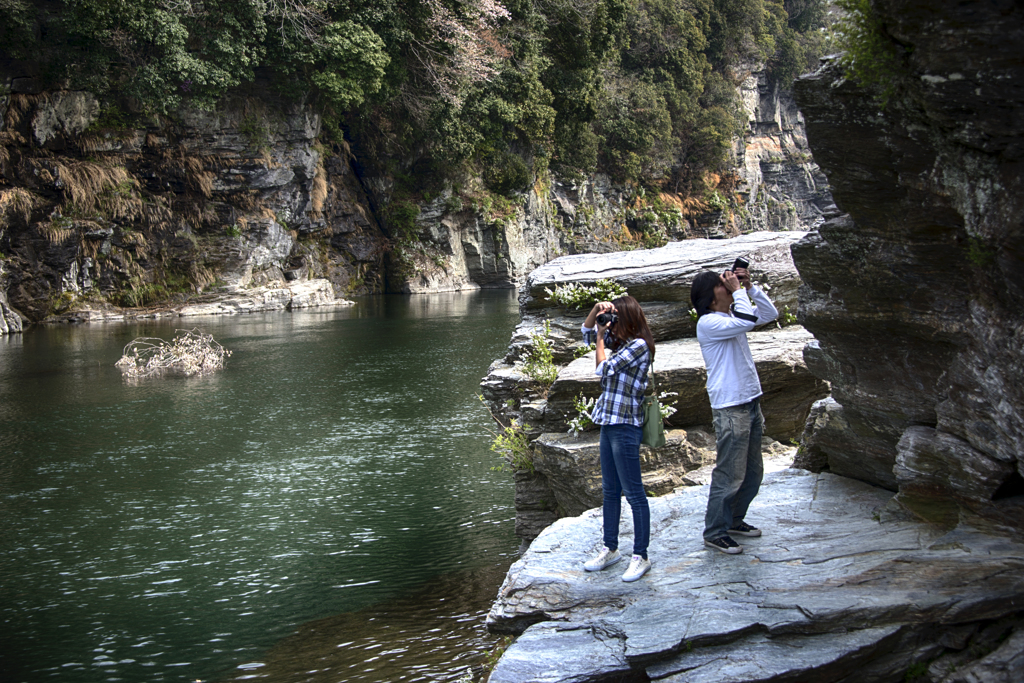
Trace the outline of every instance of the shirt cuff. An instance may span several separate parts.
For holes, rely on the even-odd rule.
[[[607,361],[602,361],[596,366],[594,374],[597,376],[603,376],[603,368]]]
[[[581,332],[585,334],[589,332],[591,333],[595,332],[596,328],[596,327],[591,328],[586,326],[587,325],[583,324],[581,326]]]

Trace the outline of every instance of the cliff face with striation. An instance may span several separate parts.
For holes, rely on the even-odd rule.
[[[805,459],[831,471],[812,474],[796,467],[769,473],[750,511],[765,534],[742,542],[744,554],[729,557],[701,548],[700,530],[707,492],[689,489],[652,499],[651,570],[641,581],[623,585],[614,570],[584,572],[582,565],[600,543],[601,519],[598,509],[550,525],[511,569],[487,619],[492,632],[520,634],[495,667],[490,681],[599,681],[616,680],[871,683],[911,680],[933,683],[1014,683],[1024,679],[1024,534],[1024,486],[1021,445],[1024,441],[1024,220],[1024,7],[1018,2],[967,3],[873,0],[886,31],[905,49],[906,69],[892,75],[900,87],[884,110],[831,64],[798,82],[796,92],[816,159],[828,176],[837,208],[791,249],[801,280],[798,319],[817,338],[803,350],[809,370],[832,385],[832,398],[815,403],[803,440]]]
[[[816,159],[828,175],[839,211],[792,250],[802,278],[800,320],[821,343],[806,356],[811,371],[831,382],[836,406],[821,412],[813,439],[833,471],[894,489],[905,504],[931,520],[956,520],[957,507],[983,512],[1004,523],[1015,517],[1024,492],[1024,459],[1020,458],[1024,434],[1024,122],[1024,10],[1019,3],[932,3],[883,0],[875,4],[891,37],[906,48],[907,59],[897,95],[884,110],[830,64],[798,82],[795,89]]]
[[[789,91],[783,89],[761,70],[746,76],[738,88],[743,110],[747,118],[747,127],[743,137],[735,140],[733,157],[740,183],[737,189],[743,208],[742,227],[748,230],[805,230],[819,226],[824,214],[835,210],[826,178],[813,158],[807,139],[803,117]]]
[[[261,310],[259,287],[272,292],[276,305],[298,306],[289,288],[314,280],[322,298],[331,289],[335,297],[384,292],[408,293],[519,286],[531,271],[562,254],[632,250],[695,237],[723,237],[751,231],[806,229],[818,223],[832,202],[822,175],[809,155],[801,117],[790,96],[757,70],[736,76],[739,107],[749,126],[733,144],[733,196],[712,198],[719,205],[662,191],[620,186],[601,173],[574,183],[545,176],[515,198],[493,197],[472,189],[420,197],[401,221],[394,207],[396,179],[374,171],[359,149],[327,142],[313,108],[303,102],[284,101],[256,85],[248,95],[225,99],[215,111],[181,110],[169,117],[144,117],[104,108],[90,92],[41,90],[36,79],[0,72],[0,333],[17,332],[25,322],[113,319],[181,310]]]
[[[215,112],[182,111],[177,118],[142,119],[129,124],[104,120],[98,101],[90,93],[61,91],[32,94],[30,85],[13,78],[0,99],[0,170],[4,202],[0,212],[0,231],[10,305],[31,321],[75,316],[84,309],[114,311],[223,292],[237,292],[271,284],[318,279],[330,281],[335,296],[381,290],[380,267],[384,238],[349,158],[342,149],[331,151],[318,144],[320,119],[301,103],[233,99]]]

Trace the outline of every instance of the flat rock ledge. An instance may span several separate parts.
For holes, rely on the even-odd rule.
[[[49,318],[45,322],[115,322],[137,319],[230,315],[310,308],[330,308],[354,305],[353,301],[335,297],[331,282],[323,278],[303,281],[294,281],[248,289],[238,289],[222,293],[207,294],[186,303],[150,308],[122,309],[108,304],[96,305],[87,303],[71,312]]]
[[[860,683],[912,680],[922,681],[1006,683],[1024,681],[1024,539],[1019,531],[964,517],[953,529],[931,526],[908,516],[885,489],[831,474],[788,468],[769,472],[747,518],[765,531],[762,538],[740,539],[745,553],[733,557],[703,547],[701,536],[707,493],[706,485],[651,499],[653,570],[632,585],[620,581],[625,562],[598,573],[583,572],[582,563],[601,545],[600,509],[557,521],[542,533],[510,570],[486,621],[491,632],[518,635],[491,672],[490,683],[643,681],[708,682],[798,681]],[[626,553],[631,549],[631,519],[625,503],[619,544]]]

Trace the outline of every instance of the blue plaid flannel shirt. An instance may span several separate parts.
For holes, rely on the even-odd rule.
[[[596,368],[595,373],[601,377],[600,383],[603,390],[601,395],[590,412],[592,421],[599,425],[628,424],[639,427],[643,424],[642,404],[648,381],[647,374],[650,356],[650,352],[645,341],[637,337],[606,357],[605,361]],[[597,329],[582,327],[584,341],[587,345],[596,343]],[[611,335],[606,332],[605,339],[606,346],[610,343]]]

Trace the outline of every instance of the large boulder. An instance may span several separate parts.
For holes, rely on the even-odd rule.
[[[533,442],[533,462],[536,472],[545,478],[557,504],[560,516],[576,516],[589,509],[601,506],[603,498],[598,431],[590,431],[575,437],[565,433],[545,433]],[[641,446],[641,464],[644,487],[649,495],[664,495],[688,483],[685,474],[715,461],[715,435],[698,428],[689,430],[674,429],[666,431],[666,445],[658,449]]]

